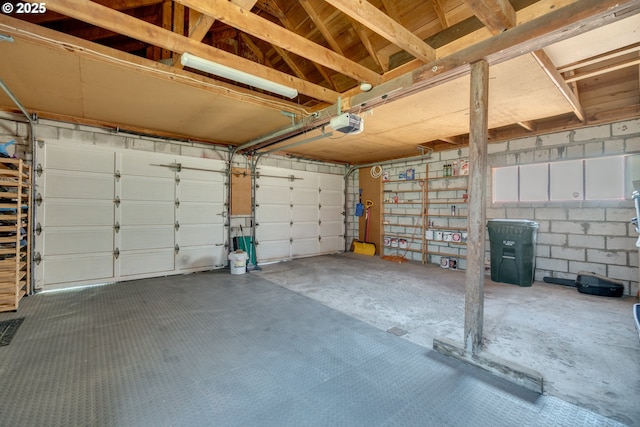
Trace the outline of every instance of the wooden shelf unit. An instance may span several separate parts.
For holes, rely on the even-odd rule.
[[[420,262],[425,263],[425,224],[424,215],[426,211],[425,206],[425,192],[426,184],[424,179],[412,179],[408,180],[381,180],[382,191],[381,232],[382,249],[380,253],[382,256],[389,255],[405,257],[409,253],[420,253]]]
[[[30,203],[31,191],[31,167],[25,164],[21,159],[0,158],[0,311],[14,311],[18,309],[20,299],[29,292],[31,273],[31,263],[30,259],[31,239]]]
[[[468,200],[464,195],[468,190],[467,184],[468,180],[468,175],[438,176],[436,171],[430,173],[427,165],[427,177],[425,185],[425,216],[424,221],[426,225],[425,236],[425,262],[439,263],[443,257],[457,260],[456,268],[460,268],[460,259],[466,260],[466,238],[468,230],[467,212]],[[445,240],[446,233],[451,236],[451,240]],[[453,238],[459,238],[459,241],[454,241]],[[455,213],[451,207],[455,205]]]

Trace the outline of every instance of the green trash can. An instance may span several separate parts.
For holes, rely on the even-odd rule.
[[[491,269],[491,280],[506,283],[527,287],[532,285],[534,279],[535,265],[535,249],[538,226],[537,222],[526,220],[494,219],[488,221],[487,225],[490,241]]]

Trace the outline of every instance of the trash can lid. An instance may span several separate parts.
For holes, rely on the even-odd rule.
[[[492,219],[487,222],[487,227],[500,226],[508,225],[509,226],[516,226],[532,228],[538,228],[539,224],[536,222],[531,220],[511,219]]]

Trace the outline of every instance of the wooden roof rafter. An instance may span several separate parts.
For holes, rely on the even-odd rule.
[[[301,36],[230,3],[226,0],[211,0],[204,4],[196,0],[175,0],[187,6],[191,7],[203,13],[214,17],[218,20],[256,37],[310,60],[360,81],[370,81],[377,85],[381,80],[381,76],[373,71],[340,55],[333,51],[310,41]]]
[[[367,1],[363,0],[356,2],[345,2],[341,0],[323,0],[347,15],[356,20],[394,44],[410,53],[418,59],[426,63],[433,61],[436,57],[435,49],[430,46],[418,37],[380,10]]]

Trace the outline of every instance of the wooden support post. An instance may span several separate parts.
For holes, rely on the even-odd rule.
[[[484,304],[484,266],[485,244],[487,162],[489,66],[487,61],[483,59],[471,64],[470,77],[471,81],[470,114],[469,173],[468,228],[464,336],[463,348],[446,338],[434,338],[433,348],[439,352],[480,368],[539,393],[543,392],[543,378],[540,373],[510,361],[492,355],[482,351]]]
[[[471,65],[470,127],[469,162],[469,192],[467,257],[465,309],[464,334],[464,347],[467,352],[476,355],[481,349],[483,329],[484,299],[484,276],[486,204],[487,146],[488,140],[488,108],[489,68],[487,60],[481,60]]]

